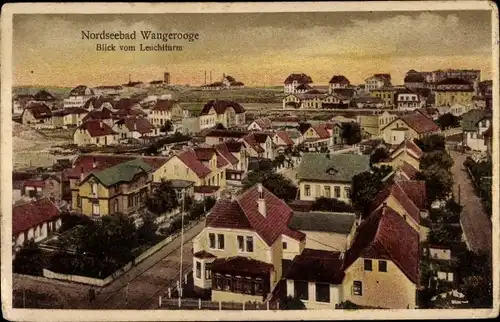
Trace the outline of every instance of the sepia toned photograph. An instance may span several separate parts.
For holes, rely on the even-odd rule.
[[[6,318],[27,320],[131,320],[366,319],[497,316],[498,310],[498,11],[496,5],[487,1],[429,2],[406,3],[293,3],[285,13],[281,3],[197,4],[72,4],[12,4],[2,8],[2,166],[2,307]]]

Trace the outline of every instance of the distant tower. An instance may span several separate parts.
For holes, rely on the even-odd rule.
[[[207,72],[205,69],[204,74],[204,85],[208,84],[207,83]]]
[[[210,71],[210,84],[212,84],[212,71]]]
[[[169,72],[165,72],[164,75],[164,82],[166,85],[170,85],[170,74]]]
[[[131,83],[131,74],[129,74],[129,83]]]

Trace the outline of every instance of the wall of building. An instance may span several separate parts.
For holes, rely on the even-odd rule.
[[[313,310],[322,309],[335,309],[336,304],[342,303],[342,286],[330,284],[330,302],[318,302],[316,299],[316,282],[308,282],[308,300],[300,300],[303,302],[307,309],[315,309]],[[293,297],[295,296],[294,281],[292,280],[286,280],[287,289],[286,294]]]
[[[336,183],[322,182],[304,181],[300,181],[299,185],[300,193],[300,200],[308,200],[313,201],[320,197],[327,197],[325,186],[330,187],[330,198],[335,198],[350,204],[350,199],[345,188],[350,189],[351,185],[350,183]],[[340,187],[340,197],[336,197],[335,192],[335,187]],[[306,195],[306,191],[305,186],[310,185],[310,195]]]
[[[306,239],[305,248],[312,249],[331,251],[345,251],[347,246],[347,234],[343,234],[332,232],[311,231],[307,230],[301,230],[302,233],[306,234]]]
[[[435,91],[435,104],[439,106],[449,105],[450,106],[456,104],[456,103],[464,105],[471,104],[474,92],[456,91],[458,92],[452,91]]]

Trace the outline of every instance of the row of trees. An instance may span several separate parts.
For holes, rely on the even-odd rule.
[[[473,182],[477,192],[482,200],[483,206],[486,213],[491,219],[492,213],[492,163],[491,159],[484,160],[479,162],[474,161],[471,157],[467,157],[464,163],[464,167],[469,170]]]

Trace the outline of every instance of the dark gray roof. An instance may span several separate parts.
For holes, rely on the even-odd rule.
[[[194,185],[194,183],[193,181],[183,180],[170,180],[172,188],[185,188]]]
[[[343,234],[349,234],[355,220],[355,215],[348,213],[315,212],[294,212],[291,220],[289,224],[290,228],[301,231],[310,231],[329,232]]]
[[[297,176],[299,180],[322,181],[331,182],[350,182],[353,176],[359,173],[367,171],[370,169],[370,156],[353,154],[342,154],[332,155],[328,158],[326,154],[318,153],[305,153],[302,158],[299,168]]]
[[[477,123],[486,118],[492,118],[492,116],[491,111],[478,109],[473,109],[462,115],[462,130],[465,131],[474,131],[478,130]]]

